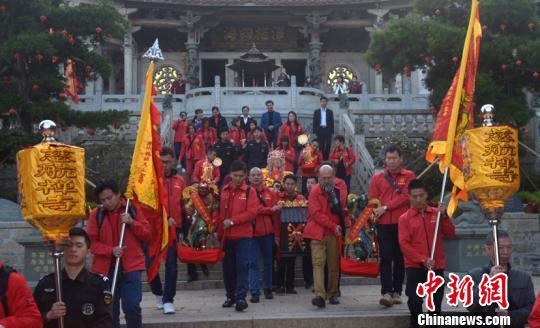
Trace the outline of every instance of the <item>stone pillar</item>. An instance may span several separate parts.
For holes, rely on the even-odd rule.
[[[127,34],[124,35],[123,51],[124,57],[124,95],[132,95],[133,73],[133,52],[132,35],[130,29]]]
[[[376,94],[382,94],[383,92],[383,78],[382,71],[378,73],[376,71],[375,74],[375,90],[374,90]]]
[[[187,69],[186,76],[189,81],[190,88],[194,88],[199,87],[200,83],[199,76],[200,67],[199,62],[199,42],[189,42],[189,41],[185,43],[187,51]]]
[[[109,84],[109,88],[108,93],[111,94],[115,94],[116,92],[116,82],[115,77],[114,66],[113,64],[111,71],[111,73],[108,79]]]
[[[309,43],[310,52],[309,55],[309,74],[313,87],[317,88],[321,88],[322,80],[321,62],[320,58],[321,50],[323,43],[315,41]]]
[[[208,30],[208,28],[201,26],[199,23],[201,16],[194,15],[190,9],[185,16],[180,16],[180,23],[184,26],[178,30],[187,33],[187,40],[185,44],[187,52],[187,69],[186,76],[189,81],[188,88],[199,87],[200,83],[199,72],[200,72],[199,53],[199,48],[200,40]]]

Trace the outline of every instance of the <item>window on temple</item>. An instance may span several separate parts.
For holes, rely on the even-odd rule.
[[[348,67],[344,66],[337,66],[330,70],[327,77],[327,83],[330,88],[333,88],[335,85],[339,76],[342,76],[345,83],[349,84],[354,74]]]
[[[154,74],[154,85],[156,89],[158,94],[169,94],[170,92],[172,83],[177,79],[179,71],[175,67],[171,66],[161,66]]]

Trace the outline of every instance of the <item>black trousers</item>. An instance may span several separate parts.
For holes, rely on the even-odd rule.
[[[427,269],[419,268],[406,268],[407,279],[405,292],[408,298],[407,304],[411,314],[410,319],[410,327],[419,327],[417,319],[419,314],[423,313],[423,299],[416,294],[416,288],[419,283],[425,283],[427,279]],[[441,313],[441,306],[444,294],[444,286],[441,286],[434,295],[435,310],[434,313],[439,314]],[[435,270],[436,275],[444,278],[444,270]]]
[[[332,141],[332,135],[329,128],[327,127],[320,127],[317,136],[320,145],[320,149],[322,152],[324,160],[328,160],[329,155]]]
[[[284,287],[288,290],[294,289],[295,271],[295,263],[296,257],[281,257],[278,262],[278,279],[276,283],[277,287]]]
[[[404,276],[404,259],[399,245],[398,234],[398,224],[384,224],[377,227],[377,236],[379,245],[380,265],[381,294],[391,293],[395,292],[401,294],[403,286]]]

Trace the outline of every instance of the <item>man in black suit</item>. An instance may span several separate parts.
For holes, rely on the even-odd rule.
[[[250,108],[247,106],[243,106],[242,109],[242,115],[238,117],[240,120],[241,124],[241,128],[245,131],[246,135],[250,130],[249,125],[253,120],[253,119],[249,114]]]
[[[320,108],[314,112],[313,121],[313,132],[316,136],[319,141],[321,150],[323,154],[324,159],[327,160],[329,155],[330,151],[331,144],[334,131],[334,118],[332,110],[328,109],[327,106],[328,99],[324,96],[320,98]]]

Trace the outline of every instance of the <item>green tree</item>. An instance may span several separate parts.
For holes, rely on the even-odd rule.
[[[23,135],[31,133],[34,124],[45,118],[53,119],[63,126],[76,125],[94,128],[104,124],[104,116],[127,121],[127,113],[112,112],[94,113],[84,113],[71,110],[66,103],[65,82],[62,70],[69,58],[74,61],[74,69],[80,88],[88,81],[96,79],[98,75],[109,76],[111,67],[105,58],[93,50],[97,48],[107,39],[122,39],[127,22],[108,1],[100,0],[93,4],[84,4],[73,6],[62,0],[1,0],[0,5],[0,112],[4,118],[22,128],[4,134],[11,138],[19,138],[23,140],[34,140]],[[5,155],[6,149],[0,147],[0,154]],[[12,141],[8,145],[18,145],[19,141]]]
[[[533,0],[480,0],[480,17],[483,33],[476,86],[475,103],[480,104],[490,103],[495,105],[497,112],[497,120],[521,126],[526,124],[532,115],[525,98],[524,88],[538,89],[540,85],[540,26],[535,4]],[[438,110],[460,62],[470,11],[470,0],[416,0],[413,11],[406,17],[393,19],[380,31],[373,35],[367,54],[367,60],[372,65],[380,65],[386,78],[407,70],[422,69],[427,71],[426,84],[432,91],[431,102]]]

